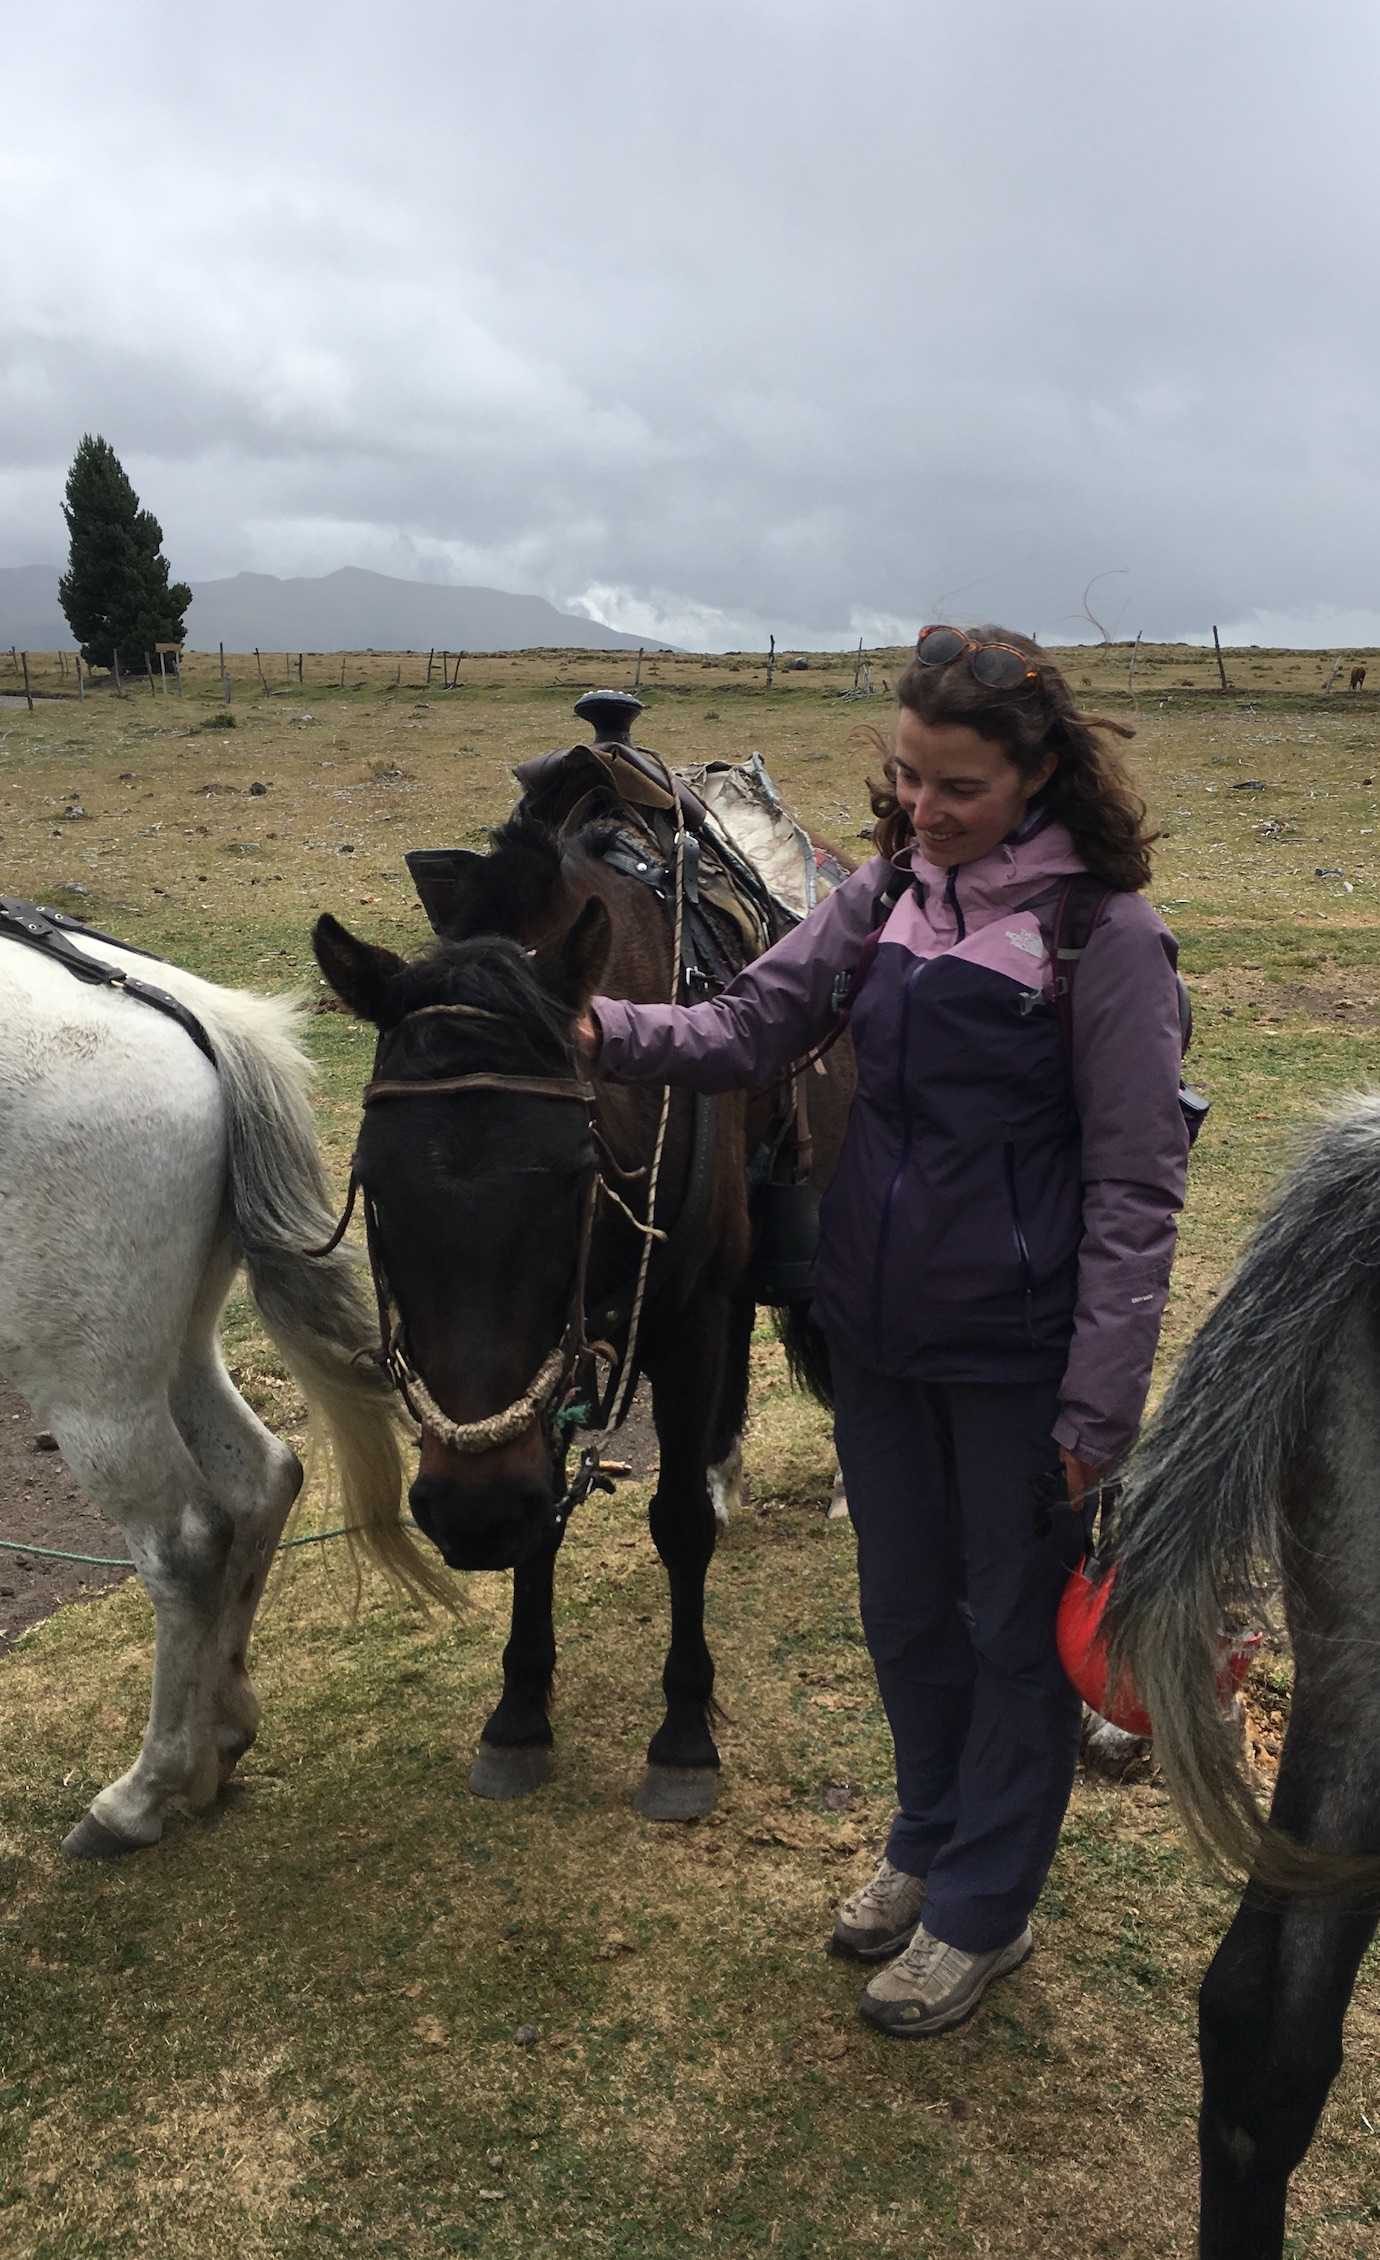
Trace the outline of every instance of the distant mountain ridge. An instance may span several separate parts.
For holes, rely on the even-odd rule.
[[[307,650],[513,650],[530,648],[635,649],[649,641],[560,610],[542,598],[491,589],[409,581],[347,566],[321,577],[288,579],[248,572],[193,584],[193,601],[187,616],[187,645],[192,650]],[[71,647],[74,640],[58,603],[56,567],[0,567],[0,645],[40,651]]]

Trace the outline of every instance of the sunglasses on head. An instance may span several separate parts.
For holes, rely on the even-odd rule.
[[[1013,645],[1001,642],[981,642],[955,626],[933,625],[922,628],[917,639],[916,651],[920,664],[943,668],[966,654],[971,672],[982,685],[993,689],[1014,688],[1023,682],[1039,680],[1039,667],[1029,656]]]

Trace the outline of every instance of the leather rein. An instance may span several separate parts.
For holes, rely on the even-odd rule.
[[[598,1202],[602,1192],[649,1241],[668,1237],[650,1221],[656,1192],[652,1186],[646,1221],[637,1217],[606,1180],[596,1152],[585,1173],[578,1244],[563,1334],[524,1390],[500,1411],[473,1422],[456,1422],[439,1407],[407,1351],[401,1316],[384,1269],[376,1207],[352,1163],[346,1207],[330,1241],[313,1255],[325,1255],[339,1245],[361,1194],[367,1252],[378,1314],[380,1346],[374,1358],[389,1376],[419,1428],[459,1454],[477,1455],[512,1441],[540,1420],[558,1453],[572,1429],[605,1431],[635,1354],[635,1335],[631,1332],[622,1362],[608,1342],[589,1339],[585,1314],[586,1284]],[[626,1178],[648,1175],[646,1170],[624,1170],[612,1157],[594,1119],[595,1087],[581,1077],[527,1076],[478,1071],[449,1077],[375,1078],[364,1088],[363,1106],[410,1098],[461,1097],[477,1091],[501,1092],[584,1106],[592,1140],[613,1170]],[[582,1452],[577,1472],[554,1511],[558,1527],[593,1488],[613,1489],[596,1441]],[[502,1016],[476,1006],[441,1004],[418,1007],[407,1019],[431,1016],[498,1022]],[[601,1396],[593,1375],[598,1361],[609,1365],[609,1380]]]

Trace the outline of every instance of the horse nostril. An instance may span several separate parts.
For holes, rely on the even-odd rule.
[[[409,1504],[413,1518],[420,1530],[429,1538],[435,1538],[435,1523],[430,1488],[425,1478],[421,1478],[410,1487]]]

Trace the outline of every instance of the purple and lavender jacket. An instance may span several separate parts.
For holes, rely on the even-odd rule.
[[[1189,1140],[1178,1102],[1181,1041],[1174,938],[1140,894],[1109,896],[1076,973],[1071,1062],[1052,1001],[1051,930],[1062,879],[1085,868],[1063,826],[1050,821],[949,872],[912,851],[897,862],[912,880],[885,920],[850,1010],[859,1081],[840,1160],[822,1207],[813,1314],[827,1333],[882,1373],[941,1381],[1014,1383],[1061,1377],[1056,1441],[1094,1466],[1117,1462],[1134,1438],[1148,1390],[1184,1191]],[[596,998],[600,1071],[620,1080],[664,1079],[710,1091],[766,1085],[822,1039],[834,1023],[835,981],[857,969],[893,870],[880,856],[863,865],[790,935],[747,967],[714,1001],[681,1008]]]

